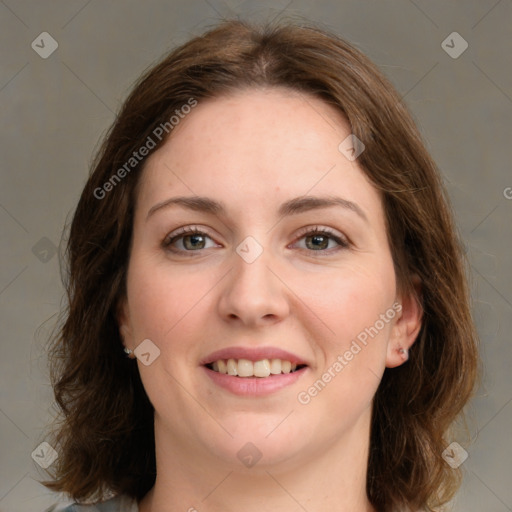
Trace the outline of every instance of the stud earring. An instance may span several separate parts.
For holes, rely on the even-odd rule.
[[[406,359],[408,359],[408,350],[402,347],[401,346],[398,350],[399,353]]]
[[[126,352],[127,357],[131,359],[135,359],[136,356],[135,356],[134,352],[130,349],[126,347],[124,349],[125,354]]]

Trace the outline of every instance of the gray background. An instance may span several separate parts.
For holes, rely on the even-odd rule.
[[[62,298],[57,253],[62,229],[80,195],[94,150],[135,78],[162,54],[223,17],[239,15],[250,20],[268,20],[274,17],[309,19],[344,36],[376,62],[405,98],[447,183],[472,266],[474,311],[482,341],[484,381],[469,409],[470,441],[458,440],[470,455],[463,465],[466,480],[453,509],[466,512],[503,512],[512,510],[512,390],[510,374],[512,351],[509,335],[512,324],[512,271],[509,257],[512,237],[512,199],[510,163],[512,159],[511,129],[512,125],[512,4],[511,0],[453,1],[400,0],[384,1],[241,1],[233,0],[73,1],[4,0],[0,2],[1,68],[0,72],[1,152],[0,225],[1,232],[0,311],[2,334],[0,365],[0,424],[1,446],[0,479],[0,512],[41,511],[58,498],[36,482],[44,475],[30,456],[42,440],[43,429],[51,415],[52,394],[48,382],[44,345]],[[60,45],[51,56],[43,60],[30,44],[46,30]],[[442,42],[455,30],[468,42],[468,49],[455,60],[443,49]]]

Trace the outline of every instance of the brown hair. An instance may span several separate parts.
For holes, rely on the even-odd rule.
[[[316,28],[287,25],[256,27],[240,21],[229,21],[177,48],[139,80],[107,135],[82,194],[71,225],[67,249],[69,270],[67,282],[68,306],[51,351],[52,381],[62,417],[53,429],[59,453],[49,488],[70,494],[75,500],[95,501],[108,491],[142,498],[155,482],[153,410],[140,381],[137,367],[123,356],[115,309],[124,295],[136,195],[145,157],[130,168],[125,164],[154,134],[154,130],[192,99],[199,101],[249,87],[284,87],[316,96],[338,109],[348,121],[353,134],[365,144],[365,150],[358,158],[358,163],[382,195],[390,244],[400,291],[414,293],[413,275],[421,280],[422,328],[405,365],[386,370],[374,399],[366,491],[372,504],[381,512],[404,506],[431,510],[450,499],[458,486],[458,473],[442,460],[448,429],[471,395],[477,372],[477,337],[471,317],[464,256],[441,179],[402,100],[391,85],[366,57],[341,38]],[[123,179],[113,182],[112,178],[124,164]]]

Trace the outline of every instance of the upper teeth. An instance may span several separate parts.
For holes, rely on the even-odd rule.
[[[212,363],[212,369],[217,372],[242,377],[267,377],[271,374],[289,373],[293,371],[297,368],[297,364],[286,360],[276,359],[265,359],[254,362],[246,359],[229,359],[227,360],[218,360]]]

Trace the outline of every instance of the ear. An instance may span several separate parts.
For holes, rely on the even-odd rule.
[[[397,301],[401,306],[395,318],[388,343],[386,361],[386,367],[393,368],[401,365],[408,360],[408,351],[415,341],[421,329],[423,312],[420,302],[421,298],[421,280],[417,275],[413,275],[412,281],[414,290],[406,295],[397,297]]]
[[[132,331],[128,306],[126,298],[122,298],[119,302],[116,308],[116,319],[118,324],[120,336],[123,342],[123,345],[127,348],[131,348],[132,340]]]

